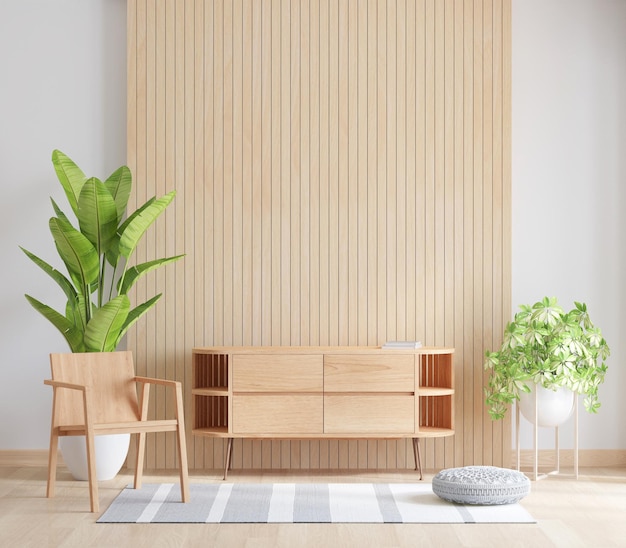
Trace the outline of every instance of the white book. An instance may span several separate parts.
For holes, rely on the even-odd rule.
[[[420,348],[422,345],[420,341],[386,341],[381,348],[386,349],[413,349]]]

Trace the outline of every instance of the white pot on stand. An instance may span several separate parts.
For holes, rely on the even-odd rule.
[[[560,387],[556,390],[547,389],[542,386],[529,383],[531,393],[521,393],[517,408],[516,430],[517,468],[520,469],[520,413],[533,425],[533,444],[534,450],[533,473],[533,479],[538,480],[539,443],[538,434],[539,427],[553,427],[555,431],[555,470],[546,474],[560,473],[559,425],[563,424],[575,410],[574,439],[574,465],[576,479],[578,475],[578,421],[577,394],[565,387]]]
[[[556,427],[565,422],[572,414],[574,407],[574,393],[568,387],[560,387],[556,390],[548,389],[530,382],[531,393],[524,392],[520,394],[520,399],[519,404],[522,415],[531,423],[535,424],[535,392],[537,399],[537,425],[541,427]]]
[[[96,476],[99,481],[112,479],[117,475],[126,460],[130,443],[130,434],[95,435],[96,467]],[[72,475],[76,480],[88,481],[88,475],[85,436],[64,436],[59,438],[59,447],[65,464]]]

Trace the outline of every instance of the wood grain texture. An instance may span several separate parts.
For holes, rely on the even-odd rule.
[[[259,355],[238,355],[233,357],[233,382],[232,387],[234,392],[278,392],[282,391],[291,392],[321,392],[323,388],[323,357],[319,355],[298,355],[296,361],[290,356],[273,354]]]
[[[376,434],[383,433],[385,437],[395,434],[405,434],[414,432],[415,426],[414,399],[412,395],[394,395],[380,394],[372,395],[366,394],[334,395],[324,395],[324,432],[330,434],[341,434],[354,436],[359,434],[376,438]]]
[[[282,434],[314,435],[323,433],[323,396],[321,392],[319,394],[291,395],[282,394],[278,395],[234,395],[233,400],[233,434],[257,433],[261,432],[270,437],[278,437]]]
[[[324,391],[329,392],[413,392],[415,384],[414,373],[414,356],[408,355],[398,355],[391,364],[388,358],[372,356],[352,355],[331,355],[324,356]]]
[[[620,460],[611,468],[586,468],[583,478],[577,480],[569,475],[569,468],[562,476],[532,483],[532,494],[522,501],[523,506],[537,521],[537,525],[497,524],[474,524],[460,527],[412,526],[405,524],[325,524],[321,526],[265,523],[261,528],[256,524],[163,524],[153,527],[130,524],[98,524],[95,516],[85,512],[80,490],[87,487],[77,485],[65,471],[55,499],[47,499],[41,495],[45,489],[45,462],[31,466],[39,455],[27,450],[18,455],[0,451],[0,463],[7,462],[8,466],[0,469],[0,503],[3,508],[2,541],[5,546],[51,546],[63,545],[91,547],[146,548],[163,545],[184,548],[207,545],[207,539],[219,538],[219,544],[225,546],[241,546],[259,544],[260,534],[264,545],[315,548],[322,546],[415,546],[417,536],[422,546],[501,546],[505,539],[523,536],[523,544],[529,546],[547,546],[563,544],[565,538],[568,546],[620,546],[626,535],[626,521],[622,520],[626,495],[626,456],[622,450]],[[416,477],[415,470],[387,471],[365,470],[367,463],[362,463],[363,472],[291,470],[261,471],[257,469],[235,470],[229,472],[228,480],[243,486],[250,483],[321,483],[414,482]],[[124,470],[101,492],[101,503],[104,508],[132,481],[132,472]],[[177,481],[173,470],[147,473],[145,483],[169,483]],[[192,483],[213,484],[220,481],[220,473],[192,472]],[[435,471],[425,474],[425,481],[431,481]],[[614,453],[606,449],[589,453]],[[235,446],[234,459],[239,454]]]
[[[191,347],[217,345],[377,345],[392,339],[422,340],[425,344],[455,346],[454,439],[425,440],[423,451],[426,467],[508,463],[511,444],[509,420],[492,423],[485,411],[482,392],[486,379],[482,366],[484,351],[497,345],[510,312],[511,268],[511,0],[128,0],[128,158],[136,183],[130,207],[142,205],[149,197],[177,189],[176,200],[138,250],[138,261],[185,252],[186,259],[140,280],[132,297],[137,302],[163,291],[156,313],[140,321],[128,334],[128,348],[134,351],[138,374],[171,378],[184,382],[187,415],[191,416]],[[238,441],[236,466],[257,468],[412,467],[412,447],[404,442]],[[191,467],[210,468],[222,461],[223,441],[194,439],[188,431]],[[172,468],[177,460],[173,435],[149,436],[149,466]],[[156,390],[150,414],[169,409],[163,391]]]

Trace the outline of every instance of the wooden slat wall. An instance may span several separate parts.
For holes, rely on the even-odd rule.
[[[139,373],[178,379],[186,383],[188,428],[191,422],[191,347],[207,345],[377,345],[388,339],[418,339],[427,344],[455,346],[457,434],[452,438],[425,441],[424,450],[428,469],[473,464],[508,464],[511,430],[507,422],[491,423],[483,403],[483,353],[497,344],[510,310],[511,1],[504,0],[128,0],[128,161],[136,179],[135,204],[175,188],[178,198],[140,248],[138,260],[185,252],[185,260],[147,276],[136,289],[136,300],[164,291],[159,306],[128,335],[128,347],[134,351]],[[234,453],[234,467],[273,468],[403,468],[413,466],[411,446],[403,441],[237,441]],[[188,438],[192,467],[221,467],[223,442]],[[176,458],[173,437],[152,437],[149,443],[148,467],[173,467]],[[158,389],[153,396],[153,408],[170,412],[170,403]]]

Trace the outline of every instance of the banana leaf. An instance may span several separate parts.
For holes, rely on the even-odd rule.
[[[84,235],[69,224],[68,222],[58,218],[50,218],[50,229],[57,247],[60,256],[67,267],[70,274],[75,276],[82,284],[77,288],[81,292],[87,287],[98,280],[99,272],[99,258],[96,250],[91,243]]]
[[[54,211],[58,218],[65,221],[72,226],[74,226],[65,214],[58,206],[55,201],[51,198],[51,202],[53,206]]]
[[[105,253],[116,234],[117,228],[117,209],[113,198],[103,183],[96,178],[90,178],[85,182],[78,200],[78,219],[81,233],[92,243],[99,255]]]
[[[132,176],[128,166],[122,166],[111,174],[104,183],[105,186],[115,201],[117,213],[117,224],[119,225],[123,217],[126,210],[132,187]]]
[[[157,301],[161,298],[162,294],[160,293],[147,301],[136,307],[132,309],[129,313],[127,317],[124,325],[120,331],[118,337],[118,344],[129,328],[142,316],[155,305]]]
[[[159,267],[176,261],[183,257],[185,255],[178,255],[172,257],[159,259],[139,264],[128,269],[118,283],[118,294],[127,294],[137,280],[143,275]]]
[[[72,322],[55,310],[34,298],[29,295],[24,295],[31,305],[47,319],[59,330],[66,340],[72,352],[85,352],[82,331],[75,326]]]
[[[66,308],[66,317],[73,320],[75,325],[79,326],[83,333],[88,322],[91,317],[91,307],[90,296],[78,293],[75,301],[68,301]]]
[[[24,248],[20,247],[20,248],[26,255],[55,281],[61,288],[68,299],[76,299],[77,293],[71,282],[59,271],[35,255]]]
[[[84,339],[87,351],[94,352],[105,352],[114,351],[118,343],[120,331],[124,325],[130,309],[130,299],[125,295],[119,295],[108,302],[100,308],[96,309],[85,330]]]
[[[120,254],[128,259],[132,254],[138,243],[146,231],[171,202],[176,194],[176,190],[171,192],[156,200],[144,209],[136,216],[131,221],[126,227],[120,237],[119,250]]]
[[[120,255],[119,250],[119,242],[121,235],[129,224],[149,206],[156,201],[156,197],[152,197],[138,209],[126,218],[122,224],[118,227],[116,236],[111,243],[106,253],[107,262],[115,268],[118,264]]]
[[[78,300],[76,299],[73,301],[67,300],[65,308],[65,317],[75,328],[81,332],[81,339],[83,336],[84,330],[86,323],[82,321],[82,315],[78,305]]]
[[[54,150],[52,156],[52,161],[59,180],[64,190],[69,203],[73,211],[77,216],[78,204],[78,199],[83,186],[87,178],[80,168],[65,154],[58,150]]]

